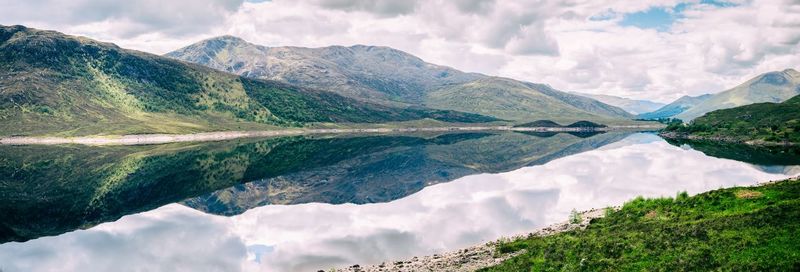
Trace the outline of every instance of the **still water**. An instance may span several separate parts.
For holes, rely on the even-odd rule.
[[[453,250],[517,234],[565,220],[572,209],[582,210],[617,205],[637,196],[673,196],[682,190],[694,194],[719,188],[783,179],[800,173],[797,151],[768,151],[739,146],[670,142],[650,133],[546,134],[507,132],[503,133],[331,136],[305,136],[199,144],[118,147],[44,146],[0,146],[0,269],[5,272],[18,271],[313,271],[357,264],[369,264]]]

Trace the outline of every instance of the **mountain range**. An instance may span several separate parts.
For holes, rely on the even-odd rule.
[[[267,129],[279,126],[301,126],[312,123],[380,123],[426,119],[433,119],[446,122],[486,122],[498,120],[491,117],[445,110],[436,110],[415,106],[398,106],[364,102],[331,92],[274,81],[253,79],[147,53],[119,48],[115,45],[51,31],[44,31],[18,26],[0,26],[0,135],[75,135],[165,133],[182,133],[217,130],[246,129]]]
[[[601,121],[630,119],[634,116],[619,108],[588,98],[556,90],[544,84],[537,84],[474,73],[468,73],[447,67],[428,63],[413,55],[387,47],[358,45],[346,47],[334,46],[315,48],[293,47],[269,47],[253,44],[236,37],[222,36],[201,41],[167,54],[166,56],[253,78],[275,80],[303,86],[319,88],[359,100],[389,105],[410,105],[480,114],[511,121],[531,121],[539,119],[547,119],[565,122],[589,119]]]
[[[441,123],[481,123],[498,121],[517,124],[541,120],[549,120],[564,124],[585,120],[606,124],[631,124],[635,113],[657,107],[657,103],[608,96],[580,95],[557,90],[547,85],[460,71],[449,67],[432,64],[405,52],[387,47],[358,45],[315,48],[259,46],[231,36],[224,36],[201,41],[162,56],[124,49],[109,43],[21,26],[0,26],[0,135],[51,135],[62,136],[164,133],[187,133],[207,131],[265,129],[340,124],[415,122],[422,124],[426,119]],[[758,76],[730,90],[713,95],[681,98],[652,112],[640,114],[639,118],[677,117],[688,121],[713,110],[761,102],[780,102],[800,93],[800,73],[791,69]]]

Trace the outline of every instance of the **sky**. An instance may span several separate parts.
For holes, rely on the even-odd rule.
[[[162,54],[207,38],[223,35],[234,35],[254,43],[269,46],[296,46],[315,47],[359,44],[388,46],[408,52],[432,63],[450,66],[461,70],[548,84],[559,90],[611,95],[668,102],[682,96],[719,92],[733,87],[761,73],[789,68],[800,69],[800,0],[641,0],[637,1],[581,0],[552,1],[544,0],[285,0],[259,1],[231,0],[142,0],[134,1],[88,0],[0,0],[0,25],[18,24],[88,37],[117,44],[121,47]]]

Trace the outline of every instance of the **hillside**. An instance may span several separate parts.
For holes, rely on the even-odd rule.
[[[631,117],[628,113],[621,109],[606,105],[594,100],[553,90],[545,85],[529,84],[506,78],[489,77],[458,85],[454,85],[431,91],[427,96],[425,106],[435,108],[468,112],[491,116],[507,120],[519,120],[526,121],[531,120],[546,119],[564,123],[580,120],[606,120]]]
[[[418,108],[399,108],[362,102],[330,92],[294,86],[279,82],[251,79],[155,55],[120,48],[115,45],[49,31],[44,31],[18,26],[0,26],[0,129],[0,135],[37,135],[48,134],[71,135],[155,133],[184,133],[201,131],[254,128],[263,129],[278,126],[300,126],[317,122],[373,123],[434,118],[444,121],[467,122],[491,121],[495,119],[476,115]]]
[[[800,72],[793,69],[787,69],[785,70],[766,73],[758,76],[736,87],[726,91],[715,94],[710,98],[698,104],[675,116],[677,118],[686,121],[694,119],[714,110],[723,109],[757,103],[767,102],[778,103],[800,94]]]
[[[666,104],[645,100],[638,100],[614,96],[610,95],[596,94],[574,93],[574,91],[572,94],[578,95],[594,99],[603,103],[617,107],[622,109],[630,113],[635,114],[640,114],[655,111],[665,106]]]
[[[642,119],[650,120],[655,119],[659,119],[670,118],[683,112],[707,100],[713,96],[710,94],[704,94],[706,95],[695,96],[697,97],[688,96],[684,96],[656,110],[649,112],[644,113],[637,115],[637,118]]]
[[[781,143],[800,143],[800,95],[781,103],[760,103],[714,111],[694,120],[686,126],[680,125],[670,125],[665,131],[684,135],[678,135],[678,137],[689,137],[735,141],[747,141]]]
[[[413,55],[387,47],[357,45],[348,47],[336,46],[317,48],[289,47],[267,47],[253,44],[236,37],[223,36],[201,41],[165,55],[170,57],[253,78],[277,80],[303,86],[319,87],[355,99],[389,105],[413,105],[483,114],[502,119],[525,121],[540,119],[555,119],[557,114],[563,121],[575,121],[579,119],[606,120],[632,119],[632,115],[619,108],[588,98],[557,91],[545,85],[522,82],[510,79],[495,78],[480,74],[462,72],[452,68],[428,63]]]

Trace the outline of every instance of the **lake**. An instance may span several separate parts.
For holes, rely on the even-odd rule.
[[[720,188],[784,179],[800,173],[800,155],[797,150],[767,150],[738,145],[667,141],[652,133],[624,132],[590,133],[566,133],[477,132],[471,133],[388,135],[316,135],[206,143],[188,143],[141,146],[0,146],[0,271],[314,271],[359,264],[363,265],[454,250],[529,231],[566,220],[571,211],[620,205],[635,197],[673,196],[682,191],[694,194]]]

